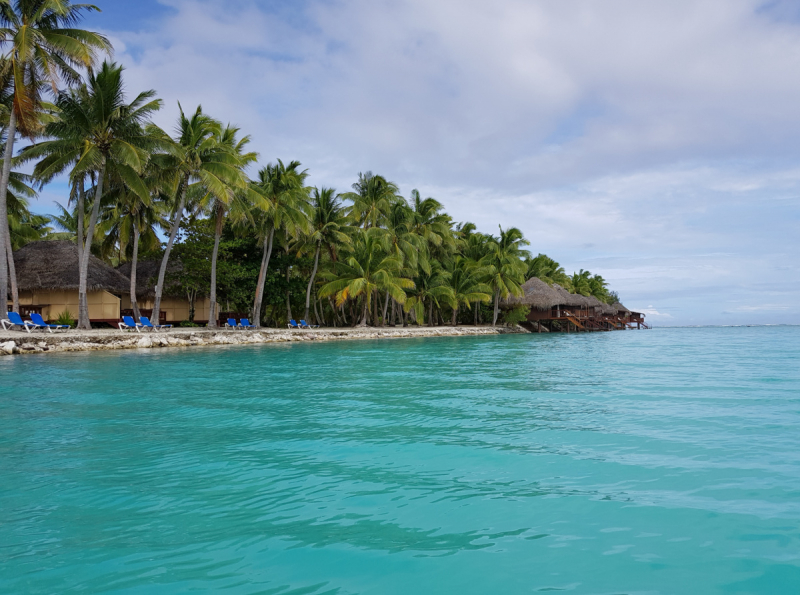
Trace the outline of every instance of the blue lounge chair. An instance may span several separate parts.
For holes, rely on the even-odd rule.
[[[129,316],[123,316],[123,321],[117,324],[120,330],[126,330],[130,331],[135,330],[139,333],[141,325],[134,321],[133,317]]]
[[[305,320],[301,320],[299,324],[300,327],[303,328],[310,329],[315,328],[319,328],[319,325],[309,325]]]
[[[21,327],[29,333],[36,328],[36,325],[28,321],[23,321],[19,313],[13,312],[7,312],[8,320],[4,319],[0,320],[4,331],[10,328]]]
[[[235,319],[233,318],[228,318],[226,323],[225,324],[225,328],[230,328],[234,330],[235,330],[239,327],[238,326]]]
[[[242,318],[239,325],[242,329],[255,329],[256,327],[250,323],[249,319],[245,318]]]
[[[67,325],[49,324],[44,321],[41,314],[35,313],[30,313],[31,322],[39,329],[47,329],[49,333],[55,330],[69,330],[71,327]]]
[[[154,325],[150,322],[149,318],[144,316],[140,316],[140,327],[144,329],[149,329],[155,331],[165,329],[171,329],[173,325]]]
[[[288,324],[288,327],[291,329],[299,329],[301,328],[298,324],[294,319],[291,319]]]

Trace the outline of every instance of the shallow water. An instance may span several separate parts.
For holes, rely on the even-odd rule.
[[[525,593],[541,591],[611,594],[800,593],[800,327],[675,329],[584,335],[541,335],[372,341],[320,344],[33,356],[0,359],[0,593],[179,593],[193,591],[290,594]]]

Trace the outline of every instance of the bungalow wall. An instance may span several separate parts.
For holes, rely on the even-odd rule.
[[[63,312],[68,310],[74,319],[78,319],[79,307],[79,298],[77,290],[34,290],[32,291],[20,291],[20,306],[27,306],[41,309],[42,317],[48,321],[54,320]],[[116,321],[120,319],[120,298],[105,291],[89,291],[88,296],[89,317],[91,321]]]
[[[176,325],[189,319],[190,303],[188,299],[168,296],[163,296],[161,303],[161,311],[165,313],[166,323]],[[195,321],[202,322],[207,322],[209,319],[210,299],[198,297],[195,301]],[[149,310],[153,309],[155,301],[152,297],[138,302],[139,309]],[[125,310],[132,308],[129,294],[122,297],[121,308]],[[218,305],[216,314],[220,313]]]

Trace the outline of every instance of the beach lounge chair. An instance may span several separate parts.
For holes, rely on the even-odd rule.
[[[140,333],[140,324],[134,321],[133,317],[129,316],[123,316],[123,321],[118,324],[119,329],[122,330],[132,331],[135,330]]]
[[[239,325],[242,329],[255,329],[256,327],[250,323],[249,319],[245,318],[242,318]]]
[[[319,325],[312,325],[308,324],[305,320],[301,320],[299,324],[301,328],[311,329],[314,328],[319,328]]]
[[[171,329],[173,325],[154,325],[150,322],[149,318],[144,316],[140,316],[140,327],[144,329],[149,329],[155,331],[165,329]]]
[[[290,320],[288,324],[288,328],[293,329],[299,329],[301,328],[298,324],[293,318],[292,320]]]
[[[47,329],[49,332],[61,330],[69,330],[71,326],[67,325],[49,324],[44,321],[41,314],[35,313],[30,313],[31,322],[39,329]]]
[[[225,328],[230,328],[234,330],[235,330],[239,327],[238,326],[235,319],[233,318],[228,318],[226,323],[225,324]]]
[[[21,327],[29,333],[37,327],[34,323],[27,321],[23,321],[19,313],[13,312],[7,312],[8,320],[4,319],[0,320],[4,331],[10,328]]]

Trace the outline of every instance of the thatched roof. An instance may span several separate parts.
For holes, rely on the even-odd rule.
[[[21,291],[46,290],[79,290],[78,246],[71,241],[39,241],[28,244],[14,253],[14,257],[18,286]],[[94,256],[89,256],[87,288],[90,292],[102,290],[117,294],[122,294],[130,291],[130,281],[124,275]]]
[[[155,287],[157,282],[161,264],[161,260],[145,260],[137,262],[137,271],[136,288],[137,298],[142,299],[152,299],[155,295]],[[182,271],[182,264],[176,258],[172,258],[168,261],[164,291],[164,295],[177,296],[182,296],[182,292],[177,289],[177,284],[174,276]],[[131,263],[129,262],[120,266],[117,270],[129,279],[132,267]]]
[[[560,304],[569,307],[587,307],[589,304],[587,298],[581,295],[571,293],[556,283],[553,287],[558,293],[561,299]]]
[[[530,279],[521,286],[525,294],[520,297],[510,295],[507,299],[502,301],[501,306],[505,308],[512,308],[518,305],[527,305],[534,309],[544,311],[561,303],[561,298],[559,294],[555,289],[539,279],[534,277]]]
[[[617,302],[613,304],[612,303],[612,307],[618,311],[616,312],[626,313],[630,313],[630,310],[628,309],[623,305],[619,302]]]
[[[588,306],[593,308],[598,309],[602,312],[604,309],[605,304],[598,299],[594,296],[588,296],[587,298]]]

